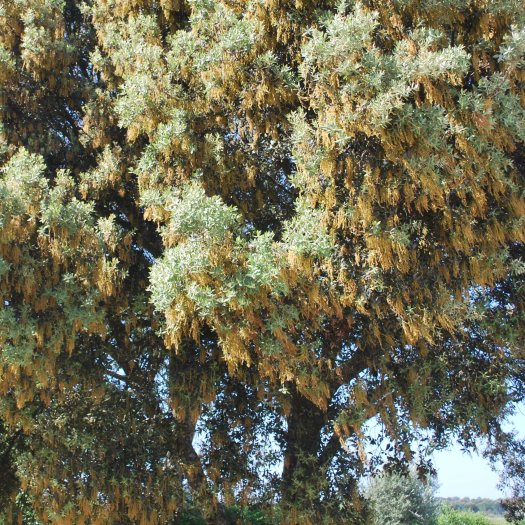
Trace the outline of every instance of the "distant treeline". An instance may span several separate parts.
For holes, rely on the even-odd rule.
[[[446,504],[456,510],[466,510],[496,516],[501,516],[505,513],[499,501],[497,500],[485,498],[466,498],[452,497],[450,498],[437,498],[441,503]]]

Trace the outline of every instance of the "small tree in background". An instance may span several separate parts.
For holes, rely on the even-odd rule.
[[[431,483],[425,483],[420,480],[412,473],[385,473],[372,480],[367,490],[367,496],[370,502],[373,513],[372,524],[377,525],[435,525],[437,522],[438,504],[434,496],[435,486]]]
[[[505,490],[509,496],[500,502],[503,507],[505,512],[505,517],[508,522],[518,525],[525,525],[525,440],[515,440],[512,435],[510,440],[499,439],[494,448],[495,456],[503,458],[503,470],[501,477],[500,488]]]
[[[505,517],[508,522],[513,523],[519,525],[525,525],[525,497],[515,496],[502,500],[502,505],[505,510]]]

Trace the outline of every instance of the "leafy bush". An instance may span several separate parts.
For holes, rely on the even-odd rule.
[[[439,515],[437,523],[439,525],[491,525],[491,522],[481,514],[467,511],[461,512],[445,507],[440,515]]]
[[[373,511],[373,525],[436,525],[438,505],[434,496],[434,487],[431,483],[425,484],[412,474],[390,473],[381,475],[373,479],[367,490],[367,495]]]
[[[226,525],[270,525],[274,522],[260,509],[253,507],[245,507],[235,505],[231,506],[223,507],[222,512],[222,523]],[[184,510],[176,522],[176,525],[205,525],[208,523],[197,508],[191,507]]]

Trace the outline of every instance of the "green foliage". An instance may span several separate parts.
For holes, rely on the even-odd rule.
[[[221,512],[225,525],[271,525],[279,523],[275,519],[271,519],[262,511],[256,508],[252,508],[245,506],[243,507],[235,506],[224,507]],[[206,525],[206,522],[199,510],[190,508],[185,510],[182,514],[176,521],[176,525]]]
[[[371,480],[366,492],[372,509],[373,523],[377,525],[433,525],[437,524],[438,505],[434,495],[434,487],[430,483],[426,484],[416,478],[413,473],[384,473]]]
[[[438,518],[437,525],[490,525],[490,520],[482,515],[478,513],[466,511],[458,511],[445,507],[442,511]]]
[[[322,258],[323,257],[328,258],[333,251],[333,245],[325,229],[322,224],[323,211],[313,209],[305,202],[299,201],[296,214],[292,220],[286,224],[283,238],[284,242],[290,250],[300,255],[310,256]]]

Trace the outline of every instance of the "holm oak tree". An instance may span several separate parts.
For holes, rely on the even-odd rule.
[[[209,523],[225,522],[227,505],[259,505],[284,523],[357,523],[365,515],[358,480],[381,461],[417,461],[417,443],[439,447],[456,438],[469,448],[482,436],[497,449],[502,421],[525,396],[524,309],[525,171],[525,17],[521,0],[0,0],[0,503],[5,521],[15,520],[20,496],[39,522],[58,524],[175,524],[189,507],[196,508]]]

